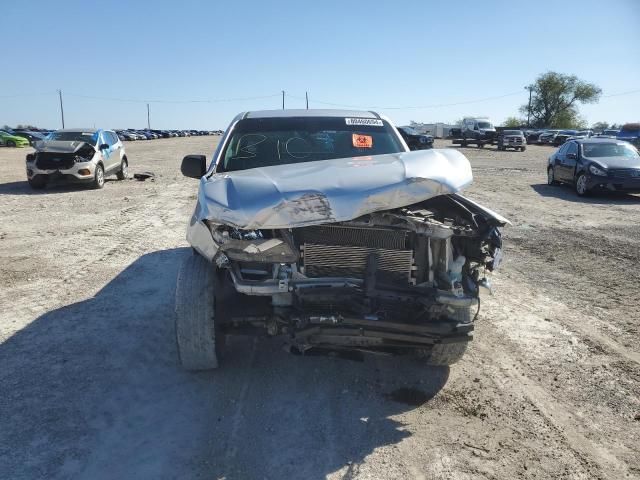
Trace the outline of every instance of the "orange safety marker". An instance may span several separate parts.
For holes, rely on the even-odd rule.
[[[353,147],[358,148],[373,148],[373,138],[369,135],[353,134],[352,139]]]

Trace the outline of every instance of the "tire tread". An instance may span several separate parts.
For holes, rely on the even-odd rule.
[[[196,253],[192,253],[183,262],[178,275],[176,290],[176,337],[180,362],[185,369],[192,371],[214,369],[218,367],[218,361],[215,338],[214,277],[213,266],[203,257]]]

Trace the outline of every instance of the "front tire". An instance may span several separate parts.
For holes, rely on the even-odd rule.
[[[469,342],[461,342],[457,343],[442,343],[436,344],[428,349],[420,349],[416,351],[417,355],[425,360],[427,365],[436,366],[449,366],[461,360],[465,353]],[[454,308],[454,312],[450,318],[460,323],[469,323],[473,320],[474,312],[472,312],[472,307],[461,307]]]
[[[16,143],[14,141],[10,140],[8,140],[6,144],[8,148],[9,147],[13,148],[16,147]]]
[[[41,176],[37,176],[35,177],[27,180],[31,188],[38,190],[44,189],[46,186],[46,179]]]
[[[128,178],[128,161],[125,156],[122,161],[121,165],[121,169],[117,172],[117,179],[120,180],[124,180]]]
[[[577,178],[575,184],[575,190],[578,196],[583,197],[588,195],[589,191],[587,185],[587,178],[585,174],[584,173],[580,173]]]
[[[218,357],[216,349],[215,314],[215,301],[214,297],[215,277],[214,267],[203,257],[196,253],[192,253],[183,262],[178,275],[176,291],[175,320],[176,337],[179,359],[183,368],[190,371],[196,371],[214,369],[218,367]]]
[[[102,189],[104,186],[105,180],[104,169],[101,164],[98,164],[95,168],[93,184],[94,189]]]

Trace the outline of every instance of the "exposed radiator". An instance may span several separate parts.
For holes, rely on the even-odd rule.
[[[296,229],[295,236],[301,248],[304,272],[309,277],[339,277],[364,278],[369,256],[373,253],[377,261],[377,271],[376,276],[379,281],[407,284],[412,282],[413,263],[413,252],[408,246],[408,231],[388,229],[334,226],[321,226]]]

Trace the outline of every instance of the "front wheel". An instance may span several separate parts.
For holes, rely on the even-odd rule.
[[[104,168],[99,163],[95,168],[94,178],[93,183],[93,187],[96,189],[101,189],[104,187],[105,179],[104,172]]]
[[[194,371],[214,369],[218,367],[218,357],[216,349],[215,310],[215,298],[216,278],[213,265],[200,255],[192,252],[184,261],[178,275],[175,302],[175,325],[176,337],[179,359],[183,368],[190,371]]]
[[[9,147],[16,147],[16,143],[14,141],[10,140],[8,140],[6,144],[8,148]]]
[[[46,184],[46,179],[41,176],[37,176],[27,180],[31,188],[39,190],[45,188]]]
[[[118,172],[117,175],[117,179],[120,180],[124,180],[128,178],[128,162],[126,158],[126,157],[122,159],[121,168]]]
[[[427,364],[433,366],[446,366],[451,365],[459,361],[464,356],[469,342],[460,342],[458,343],[439,343],[434,345],[428,349],[420,349],[415,352],[419,357],[425,359]],[[474,307],[460,307],[454,308],[454,312],[451,318],[459,323],[469,323],[473,320],[474,312]]]
[[[575,190],[578,196],[586,196],[589,194],[589,190],[587,184],[587,178],[585,174],[581,172],[576,180],[575,186]]]

